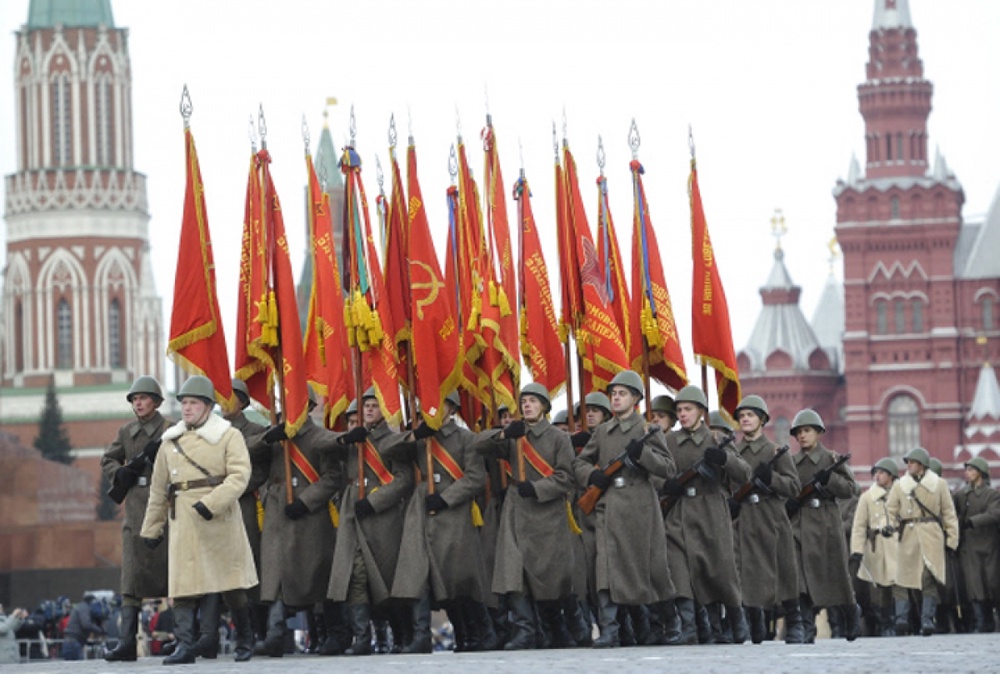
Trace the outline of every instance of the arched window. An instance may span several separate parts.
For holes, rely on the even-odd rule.
[[[110,304],[109,311],[109,327],[108,331],[109,353],[109,363],[111,368],[121,368],[123,364],[121,344],[121,314],[120,305],[118,299],[113,299]]]
[[[113,139],[112,90],[111,81],[107,74],[99,77],[96,83],[96,161],[99,166],[107,166],[113,164]]]
[[[73,355],[72,340],[73,334],[71,309],[69,303],[64,299],[60,299],[57,310],[57,367],[61,369],[69,369],[73,367]]]
[[[890,455],[896,458],[900,458],[910,450],[921,445],[920,432],[919,405],[912,396],[905,394],[896,395],[888,404],[888,439]]]
[[[896,159],[900,161],[903,160],[903,133],[896,133]]]
[[[905,309],[905,300],[901,299],[896,299],[894,302],[894,326],[896,334],[901,334],[906,332]]]
[[[24,372],[24,327],[23,306],[21,302],[17,300],[14,310],[14,372],[19,373]]]
[[[876,334],[883,335],[887,333],[887,302],[884,300],[877,300],[875,304],[876,312]]]
[[[994,298],[988,295],[984,295],[981,300],[982,326],[984,331],[992,331],[995,327],[995,321],[994,316],[995,302]]]
[[[912,302],[912,313],[913,333],[920,333],[924,332],[923,319],[923,302],[919,299],[914,299]]]
[[[898,196],[893,196],[890,201],[891,211],[891,219],[900,219],[900,204]]]
[[[58,166],[68,166],[72,164],[72,112],[70,88],[70,80],[67,73],[60,73],[52,79],[52,118],[53,163]]]

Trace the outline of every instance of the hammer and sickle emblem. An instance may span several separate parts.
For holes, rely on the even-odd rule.
[[[423,262],[410,260],[412,275],[414,266],[423,270],[429,280],[422,282],[417,282],[411,279],[411,291],[426,289],[427,291],[423,299],[416,299],[417,318],[421,320],[424,318],[423,307],[431,305],[437,299],[440,289],[444,287],[444,282],[437,278],[429,265]],[[414,293],[415,298],[418,296]]]

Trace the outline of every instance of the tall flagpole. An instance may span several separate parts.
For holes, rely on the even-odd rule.
[[[644,330],[640,330],[642,342],[642,376],[644,384],[646,405],[645,410],[646,421],[651,423],[652,419],[649,343]],[[634,117],[630,127],[628,139],[632,154],[633,161],[638,161],[638,151],[641,141]],[[646,294],[646,288],[633,288],[631,292],[642,292]],[[633,179],[634,199],[638,187]],[[651,304],[651,310],[655,318],[655,306]],[[633,317],[633,320],[640,320],[641,326],[641,317]],[[633,224],[633,237],[637,235]],[[633,260],[631,264],[636,265],[639,261]],[[642,264],[646,264],[644,259]],[[645,283],[645,275],[643,277]]]

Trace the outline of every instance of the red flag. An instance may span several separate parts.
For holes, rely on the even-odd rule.
[[[630,352],[630,332],[628,328],[631,321],[629,314],[630,297],[625,278],[625,273],[621,257],[619,242],[608,202],[608,186],[606,177],[602,174],[597,180],[599,199],[598,211],[597,246],[598,258],[604,271],[609,305],[615,320],[621,329],[622,345],[627,356]]]
[[[692,329],[692,338],[695,357],[704,365],[709,365],[716,370],[716,386],[720,408],[732,415],[741,397],[740,384],[732,338],[728,307],[709,234],[698,185],[696,163],[692,157],[689,184],[689,194],[691,206],[693,272]]]
[[[643,372],[644,351],[648,353],[648,374],[663,384],[676,390],[682,388],[688,382],[657,241],[651,221],[641,176],[645,169],[634,159],[630,164],[633,178],[634,210],[632,248],[632,297],[629,326],[632,332],[630,356],[633,370]]]
[[[175,283],[170,333],[166,355],[188,373],[204,375],[212,381],[215,391],[215,400],[227,413],[236,409],[236,401],[233,393],[225,338],[220,320],[211,240],[204,200],[204,190],[193,135],[189,128],[185,127],[186,163],[186,190]]]
[[[561,309],[558,329],[560,338],[563,343],[567,341],[571,332],[575,331],[583,311],[583,302],[579,285],[576,237],[569,215],[564,174],[557,155],[555,167],[555,185],[557,220],[557,244],[560,279],[560,289]]]
[[[431,236],[418,178],[416,150],[412,144],[408,148],[407,159],[408,167],[409,221],[410,225],[408,259],[410,285],[411,313],[416,319],[412,325],[412,354],[415,373],[416,394],[420,401],[423,418],[433,428],[441,428],[445,414],[444,397],[458,386],[461,374],[460,339],[454,302],[453,287],[442,281],[443,277]]]
[[[556,396],[566,383],[566,371],[565,354],[558,334],[557,317],[550,289],[547,269],[530,202],[530,189],[523,174],[514,186],[514,197],[518,204],[520,227],[520,258],[518,267],[520,278],[520,333],[522,353],[534,380],[549,390],[551,396]]]
[[[392,176],[391,197],[387,204],[383,195],[378,196],[377,205],[384,227],[384,286],[385,292],[381,312],[386,319],[386,325],[392,325],[394,331],[391,337],[395,343],[399,360],[400,383],[407,388],[405,361],[411,334],[411,292],[406,253],[408,249],[409,228],[407,216],[407,202],[394,147],[390,147],[390,154]]]

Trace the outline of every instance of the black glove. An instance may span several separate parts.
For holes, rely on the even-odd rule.
[[[517,489],[520,496],[524,498],[528,498],[537,499],[538,497],[537,491],[533,483],[529,481],[525,481],[517,484]]]
[[[376,512],[370,501],[366,498],[356,501],[355,508],[355,516],[359,521],[365,518],[376,514]]]
[[[824,469],[817,472],[814,477],[818,485],[826,486],[831,478],[832,472],[828,469]]]
[[[519,419],[510,422],[503,430],[503,436],[507,439],[516,439],[522,437],[526,434],[526,426],[524,421]]]
[[[122,466],[116,470],[114,480],[115,484],[130,488],[138,482],[139,474],[128,466]]]
[[[292,503],[286,504],[284,512],[286,517],[291,520],[296,520],[300,519],[309,513],[308,507],[306,505],[300,498],[295,498]]]
[[[280,441],[286,440],[287,436],[284,424],[278,424],[271,427],[263,434],[263,441],[266,443],[274,443]]]
[[[964,519],[960,521],[960,530],[966,530],[974,528],[974,525],[972,521],[968,519]]]
[[[798,513],[801,508],[801,504],[796,498],[792,498],[785,501],[785,506],[786,512],[789,518],[794,517]]]
[[[158,451],[161,441],[159,440],[151,440],[143,447],[142,453],[148,457],[154,457]]]
[[[764,486],[769,487],[772,481],[773,473],[772,469],[769,463],[761,463],[754,471],[754,478],[760,481]]]
[[[344,445],[352,444],[364,441],[368,435],[368,430],[363,426],[357,426],[340,437],[339,442]]]
[[[431,494],[427,494],[425,498],[425,507],[428,512],[436,512],[446,510],[449,506],[448,504],[439,493],[435,493]]]
[[[605,474],[603,470],[596,469],[588,476],[588,486],[595,486],[602,490],[606,490],[612,484],[612,478]]]
[[[684,492],[684,487],[677,479],[671,478],[666,481],[661,489],[663,495],[676,497],[681,496]]]
[[[643,443],[641,439],[632,439],[626,446],[626,451],[629,457],[633,462],[638,463],[643,451]]]
[[[148,549],[152,550],[156,549],[163,541],[165,537],[161,536],[155,538],[142,538],[144,544]]]
[[[705,449],[704,456],[706,462],[719,467],[724,466],[729,458],[726,450],[716,446],[710,446]]]
[[[852,564],[860,564],[863,557],[862,553],[855,552],[850,555],[849,562]]]
[[[741,512],[742,504],[734,498],[727,499],[729,508],[730,514],[732,520],[736,520]]]
[[[213,514],[201,501],[194,503],[193,507],[198,513],[201,517],[207,521],[213,519]]]
[[[437,432],[430,425],[425,422],[412,431],[415,440],[421,440],[432,436]]]
[[[879,530],[879,533],[884,537],[888,538],[895,534],[895,529],[891,526],[888,525]]]
[[[591,437],[590,433],[586,431],[581,431],[571,435],[571,442],[573,447],[578,449],[584,447],[589,441]]]

